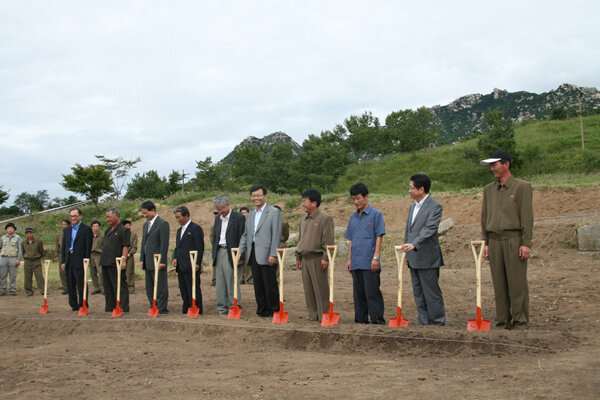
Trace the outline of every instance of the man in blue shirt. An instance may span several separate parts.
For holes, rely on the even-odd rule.
[[[380,258],[382,239],[385,234],[385,227],[382,213],[368,205],[368,187],[363,183],[357,183],[350,188],[350,193],[357,211],[351,215],[347,228],[345,237],[348,241],[348,256],[347,269],[353,278],[353,292],[356,323],[369,323],[369,316],[371,324],[385,324],[384,313],[384,303],[380,288]]]

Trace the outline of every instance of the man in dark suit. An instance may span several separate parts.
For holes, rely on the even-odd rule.
[[[415,174],[410,179],[409,193],[414,202],[410,207],[407,219],[404,241],[402,248],[406,254],[406,258],[411,274],[414,297],[418,312],[418,320],[420,325],[445,325],[446,318],[442,293],[438,283],[440,267],[444,265],[443,257],[438,238],[438,229],[442,216],[442,207],[440,203],[428,195],[431,184],[430,178],[424,174]]]
[[[147,221],[143,226],[141,247],[140,252],[140,268],[145,270],[146,293],[151,307],[153,303],[154,279],[155,270],[154,261],[154,254],[160,254],[160,258],[158,274],[157,301],[157,305],[160,314],[169,314],[168,301],[167,260],[167,255],[169,243],[170,228],[167,222],[158,216],[154,203],[151,201],[146,201],[140,206],[140,211]]]
[[[279,292],[276,279],[277,259],[277,249],[280,243],[281,231],[281,215],[278,209],[266,204],[267,196],[267,188],[262,185],[254,185],[250,190],[252,200],[256,208],[250,212],[247,218],[243,235],[240,242],[240,254],[246,253],[246,261],[252,268],[253,281],[257,306],[257,315],[264,317],[272,317],[273,313],[279,310]]]
[[[69,217],[72,224],[63,230],[63,237],[61,249],[61,269],[65,271],[67,275],[67,287],[69,304],[73,311],[78,311],[83,304],[83,285],[88,283],[84,281],[84,273],[83,258],[90,258],[91,253],[93,233],[91,228],[81,222],[82,216],[80,208],[74,208],[69,211]]]
[[[228,309],[234,306],[234,263],[231,254],[231,248],[235,248],[239,247],[240,240],[243,234],[245,226],[245,217],[241,214],[231,209],[229,199],[224,195],[217,195],[213,200],[216,214],[212,234],[212,254],[213,266],[216,272],[216,282],[217,308],[219,315],[228,315]],[[238,289],[238,305],[241,305],[241,293]],[[241,277],[238,273],[238,285]]]
[[[178,276],[179,286],[183,302],[182,309],[183,314],[188,313],[188,308],[192,307],[192,273],[196,274],[196,305],[199,309],[199,313],[203,314],[202,295],[200,287],[200,279],[201,267],[204,249],[204,236],[203,231],[200,226],[191,220],[189,209],[185,206],[179,206],[174,209],[175,220],[182,226],[178,230],[176,236],[176,245],[173,258],[173,265],[176,269]],[[198,252],[195,266],[191,266],[190,251],[194,250]]]

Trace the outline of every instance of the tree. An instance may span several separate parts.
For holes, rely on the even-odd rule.
[[[60,183],[66,190],[84,195],[88,199],[92,201],[97,209],[99,199],[104,195],[113,192],[113,183],[110,172],[107,171],[105,165],[95,165],[83,166],[77,164],[70,169],[73,171],[71,175],[63,175],[63,182]]]
[[[94,155],[102,164],[109,173],[113,181],[113,194],[117,200],[119,199],[128,177],[129,173],[138,163],[143,160],[139,157],[133,159],[127,160],[122,157],[111,158],[101,155]]]
[[[193,179],[193,183],[199,191],[222,190],[226,177],[225,166],[218,163],[216,164],[212,162],[212,158],[210,156],[201,161],[196,161],[196,171],[195,176]]]
[[[169,174],[166,184],[166,191],[167,195],[170,195],[178,191],[180,187],[183,178],[182,174],[175,170],[171,170],[173,171]]]
[[[155,170],[151,170],[142,174],[136,173],[129,184],[127,186],[127,192],[124,197],[127,199],[162,199],[168,195],[167,186],[167,180],[163,177],[161,178]]]
[[[484,115],[484,119],[487,129],[480,134],[477,144],[480,157],[487,158],[495,151],[501,149],[509,152],[512,156],[514,161],[510,168],[517,167],[522,163],[518,159],[518,154],[516,150],[516,141],[514,135],[514,126],[513,122],[510,118],[506,119],[503,112],[497,109]]]
[[[69,196],[64,198],[57,197],[53,198],[49,205],[48,204],[48,208],[52,208],[64,206],[72,204],[79,202],[78,198],[72,195]]]
[[[371,112],[367,111],[360,116],[351,116],[344,121],[344,126],[349,133],[346,140],[349,148],[356,161],[361,161],[373,155],[378,155],[382,153],[382,149],[380,125],[378,118],[374,117]]]
[[[0,204],[2,204],[8,200],[9,196],[8,192],[3,190],[3,188],[4,187],[0,186]]]
[[[414,111],[410,109],[396,111],[389,114],[386,118],[385,122],[386,124],[383,136],[386,142],[385,153],[390,152],[407,152],[416,151],[429,146],[434,143],[438,136],[438,127],[434,120],[434,115],[432,111],[425,107],[421,107]]]
[[[18,207],[20,211],[26,214],[44,210],[49,205],[50,199],[47,190],[39,190],[34,194],[30,194],[26,192],[23,192],[16,196],[14,201],[14,205]]]

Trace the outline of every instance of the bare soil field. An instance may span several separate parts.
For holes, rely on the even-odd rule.
[[[444,207],[444,219],[453,218],[455,227],[441,239],[446,263],[441,272],[440,283],[446,302],[447,322],[446,327],[423,327],[418,325],[409,276],[404,274],[403,316],[411,321],[407,329],[354,324],[351,277],[344,269],[344,259],[337,259],[335,273],[335,311],[340,313],[340,324],[329,328],[307,320],[300,273],[289,268],[284,271],[285,309],[289,314],[289,323],[279,325],[256,316],[253,286],[241,285],[243,312],[240,321],[217,316],[215,288],[210,285],[210,269],[203,274],[204,314],[193,320],[181,313],[181,299],[174,274],[169,276],[170,314],[153,319],[146,316],[148,303],[141,280],[137,280],[130,313],[116,320],[103,311],[104,296],[90,296],[90,311],[87,317],[77,317],[57,288],[50,290],[48,315],[40,315],[41,296],[26,297],[22,291],[16,297],[0,296],[0,399],[112,399],[116,398],[297,399],[379,398],[450,399],[512,398],[519,399],[600,399],[600,294],[600,255],[580,253],[575,247],[575,229],[583,224],[600,223],[600,188],[536,190],[534,194],[535,232],[529,271],[531,322],[528,331],[491,330],[487,332],[468,332],[466,320],[475,318],[475,269],[469,241],[479,239],[480,194],[438,196]],[[371,203],[383,211],[387,227],[381,286],[386,306],[386,320],[396,316],[397,270],[392,246],[400,244],[410,199],[404,198]],[[489,264],[483,262],[483,317],[493,321],[495,316]],[[336,226],[344,227],[353,208],[349,202],[325,203],[322,208],[335,217]],[[208,232],[214,218],[209,202],[190,203],[192,215]],[[177,225],[167,209],[160,212],[171,224],[173,236]]]

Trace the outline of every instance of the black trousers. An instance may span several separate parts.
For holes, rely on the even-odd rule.
[[[249,262],[252,269],[253,282],[255,294],[255,298],[257,303],[257,315],[264,317],[272,317],[273,313],[279,310],[279,293],[276,275],[277,265],[271,266],[258,264],[255,257],[255,249],[253,243]]]
[[[158,270],[157,300],[157,307],[160,311],[164,312],[168,312],[168,299],[169,295],[168,291],[167,268],[163,268]],[[149,306],[152,308],[153,304],[154,284],[155,270],[149,271],[147,268],[145,271],[145,280],[146,292],[149,302]]]
[[[444,302],[441,290],[438,283],[439,279],[440,268],[420,269],[410,268],[414,297],[418,312],[418,322],[422,325],[445,325],[446,318],[445,313]]]
[[[182,308],[182,313],[187,315],[188,308],[192,307],[193,302],[192,291],[192,272],[191,271],[187,272],[182,272],[178,273],[178,279],[181,296],[183,301]],[[203,314],[202,295],[200,284],[200,271],[195,271],[196,277],[196,305],[199,310],[199,314]]]
[[[105,300],[105,312],[112,312],[116,307],[117,279],[117,268],[114,266],[102,266],[102,273],[104,290]],[[129,294],[126,276],[126,270],[121,270],[120,303],[123,312],[129,312],[130,307],[129,304]]]
[[[69,258],[65,267],[67,278],[68,301],[73,311],[78,310],[83,304],[84,273],[83,266],[76,266],[72,259]],[[86,303],[89,307],[88,299],[86,297]]]
[[[355,314],[355,322],[368,324],[370,319],[370,323],[375,324],[385,324],[384,313],[384,303],[380,287],[380,270],[376,272],[369,270],[356,269],[351,271],[353,279],[353,291]]]

